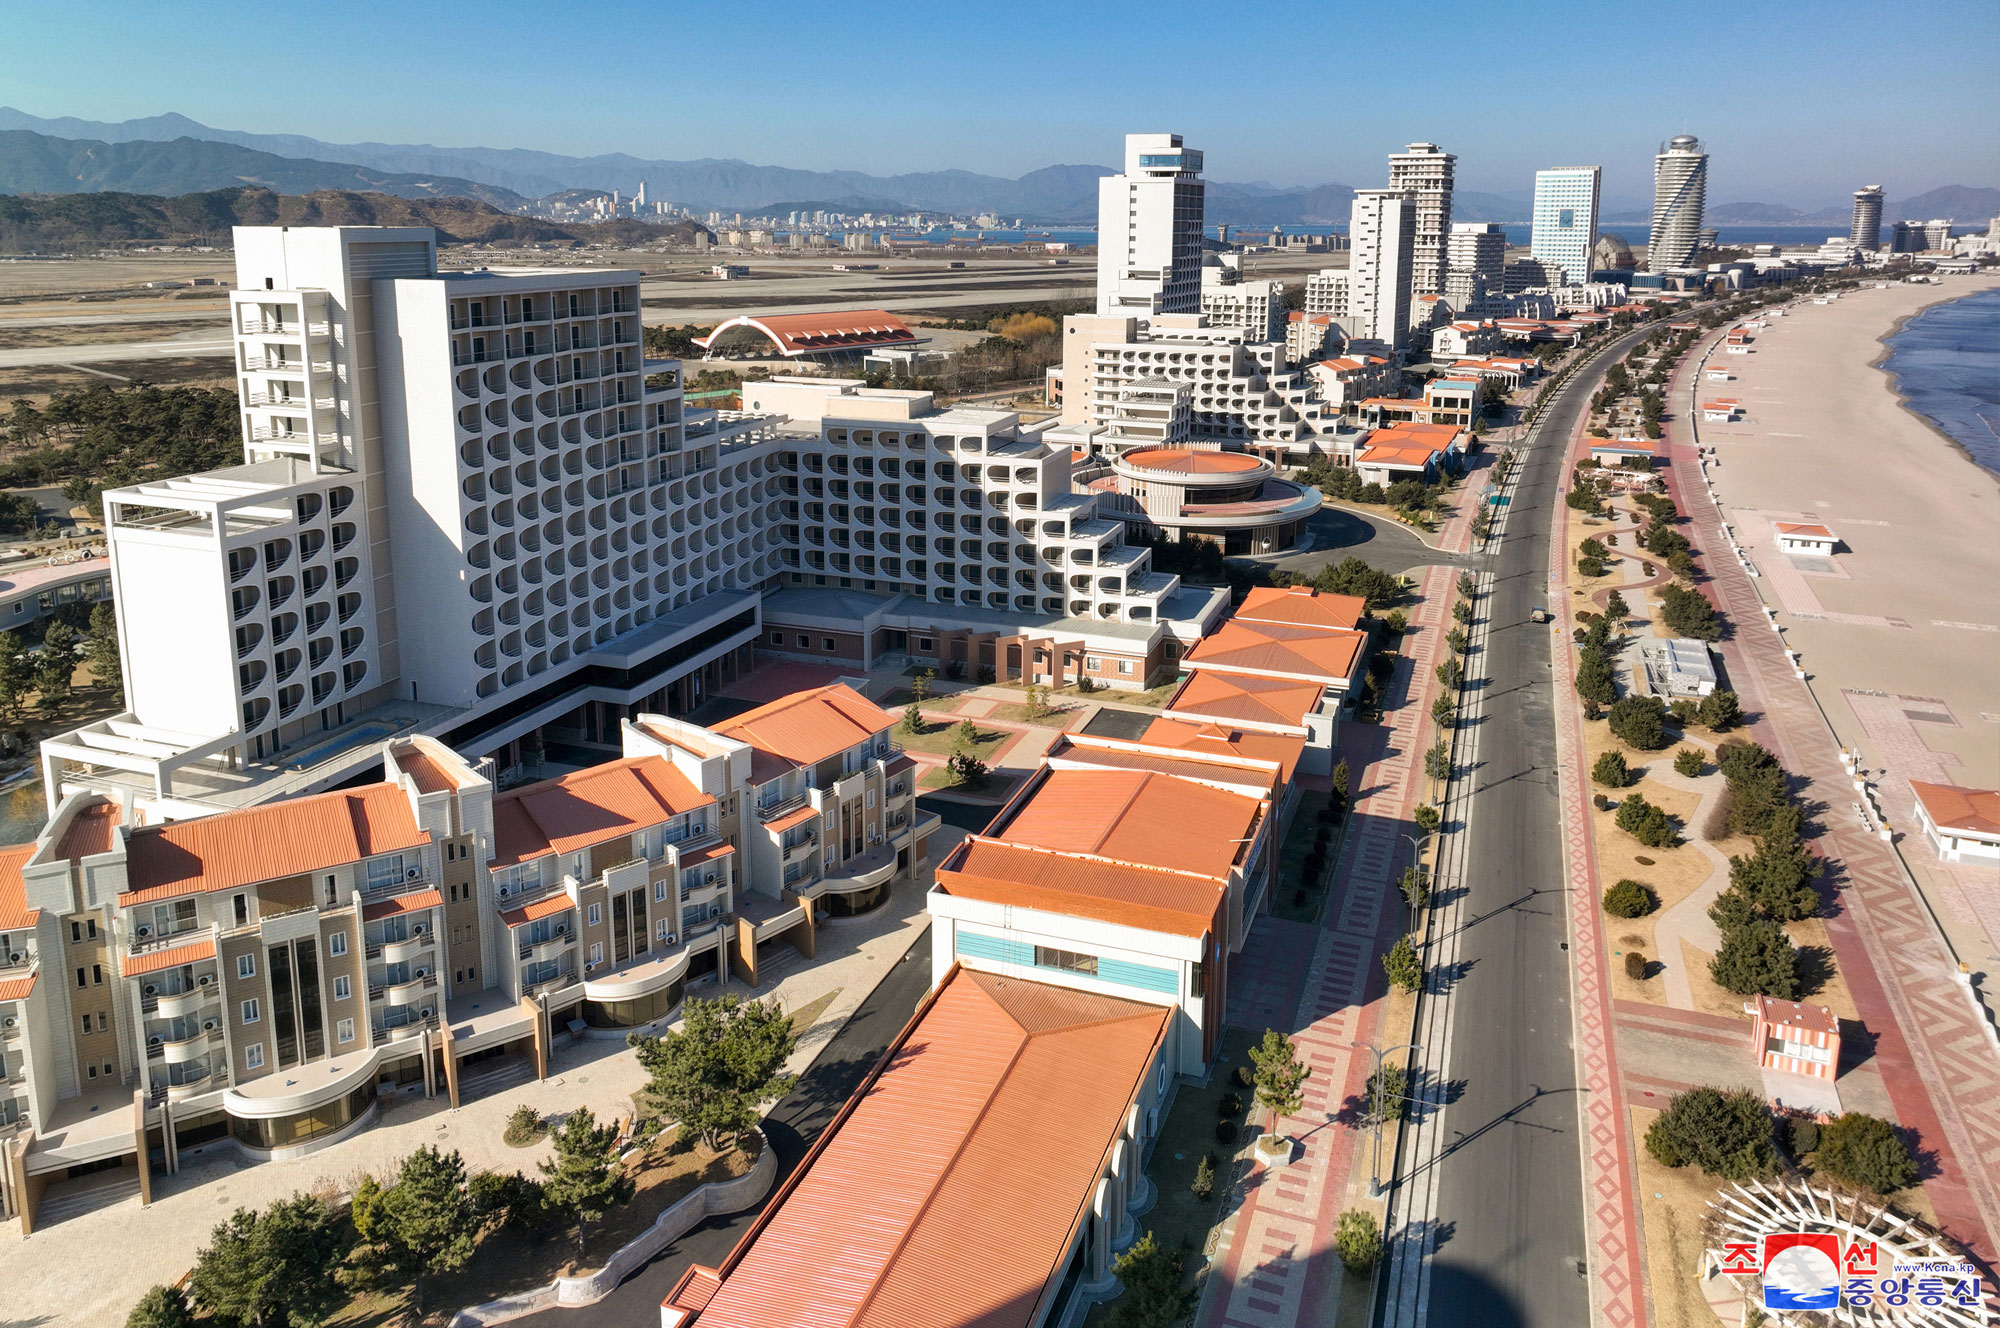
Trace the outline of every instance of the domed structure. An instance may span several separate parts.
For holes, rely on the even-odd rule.
[[[1106,496],[1101,512],[1160,530],[1171,539],[1193,537],[1219,544],[1226,555],[1272,552],[1295,546],[1308,518],[1322,503],[1318,490],[1277,477],[1274,464],[1250,453],[1210,448],[1169,445],[1136,448],[1110,458],[1109,472],[1087,482],[1090,489]]]

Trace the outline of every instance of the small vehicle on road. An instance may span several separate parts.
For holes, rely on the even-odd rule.
[[[1532,623],[1543,624],[1552,622],[1552,615],[1548,609],[1539,606],[1530,609],[1529,619]]]

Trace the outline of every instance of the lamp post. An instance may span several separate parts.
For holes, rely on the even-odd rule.
[[[1423,874],[1422,855],[1424,846],[1437,837],[1441,832],[1433,831],[1419,837],[1404,833],[1399,836],[1413,845],[1412,868]],[[1407,930],[1414,930],[1415,911],[1406,895],[1406,918],[1410,924]]]
[[[1380,1198],[1384,1188],[1381,1179],[1381,1155],[1383,1112],[1374,1109],[1375,1104],[1370,1102],[1370,1113],[1373,1117],[1373,1158],[1371,1166],[1370,1198]],[[1375,1070],[1369,1082],[1378,1094],[1381,1088],[1381,1075],[1385,1054],[1406,1049],[1414,1052],[1422,1049],[1420,1044],[1410,1043],[1382,1050],[1367,1044],[1352,1044],[1358,1048],[1369,1050],[1374,1055]],[[1405,1094],[1398,1094],[1395,1099],[1400,1102],[1416,1101]]]

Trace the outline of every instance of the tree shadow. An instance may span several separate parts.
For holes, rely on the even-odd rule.
[[[1820,994],[1835,976],[1835,967],[1831,947],[1812,945],[1799,948],[1795,969],[1798,980],[1798,997],[1805,997]]]
[[[1462,959],[1452,963],[1434,966],[1430,971],[1431,990],[1434,994],[1441,995],[1449,994],[1457,984],[1467,976],[1478,961],[1474,959]]]
[[[1921,1129],[1906,1125],[1893,1125],[1894,1132],[1904,1143],[1917,1167],[1919,1181],[1928,1181],[1936,1178],[1942,1174],[1942,1165],[1939,1150],[1925,1145]]]

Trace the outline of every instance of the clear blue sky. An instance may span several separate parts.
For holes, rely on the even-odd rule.
[[[1381,183],[1385,154],[1408,140],[1433,139],[1458,154],[1461,188],[1525,193],[1539,165],[1603,164],[1608,200],[1647,196],[1656,142],[1685,129],[1711,145],[1710,200],[1831,204],[1864,182],[1907,194],[1946,184],[2000,184],[2000,8],[1990,0],[1934,0],[1912,9],[1884,3],[1649,3],[1612,8],[1522,0],[1393,4],[1322,0],[1286,5],[1070,0],[1066,3],[716,3],[344,3],[318,6],[207,0],[188,6],[59,0],[5,5],[0,101],[37,115],[118,120],[175,110],[217,127],[354,140],[536,148],[585,155],[616,150],[651,158],[738,157],[755,163],[882,173],[955,167],[1010,176],[1052,163],[1115,163],[1123,131],[1174,129],[1207,152],[1210,178],[1283,184]]]

